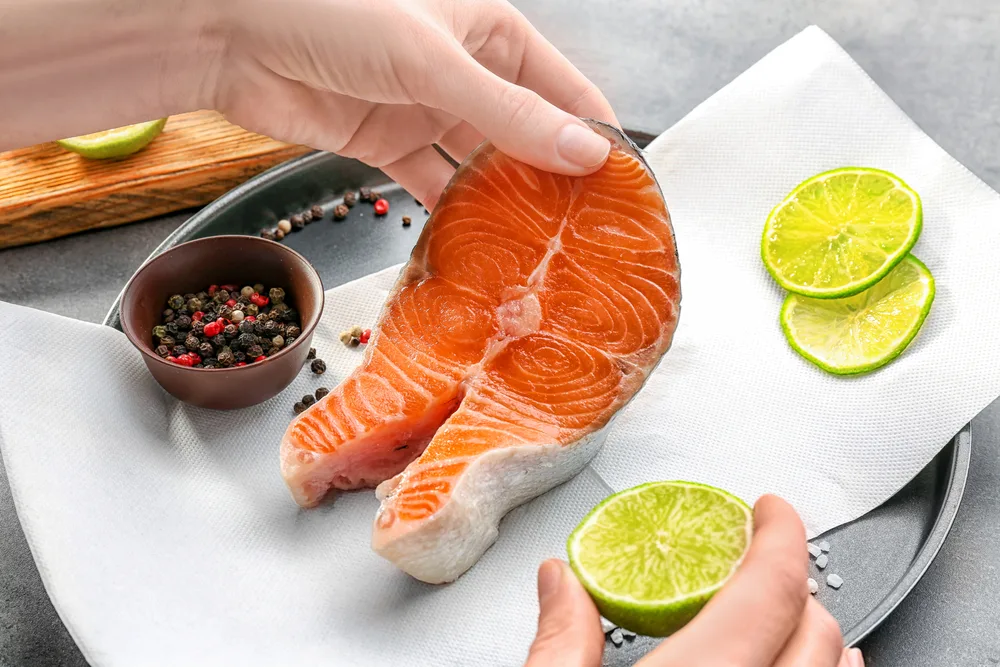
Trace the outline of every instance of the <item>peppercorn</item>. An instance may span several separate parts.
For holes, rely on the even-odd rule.
[[[207,292],[210,297],[214,297],[215,293],[219,290],[219,286],[214,284],[209,286]]]
[[[322,399],[324,397],[329,394],[329,390],[325,387],[320,387],[316,389],[315,394],[317,401]]]
[[[239,324],[238,328],[241,334],[254,334],[254,322],[245,319]]]
[[[345,345],[349,345],[352,337],[351,332],[349,329],[340,332],[339,336],[339,340]]]
[[[190,317],[191,313],[192,312],[185,307],[182,308],[176,311],[176,315],[179,317],[182,316],[186,316]]]
[[[187,301],[187,309],[193,313],[201,310],[203,306],[202,301],[195,296]]]
[[[176,357],[175,361],[173,362],[179,365],[187,367],[192,367],[195,362],[188,354],[184,354]]]
[[[283,337],[280,335],[276,335],[271,341],[273,346],[279,348],[283,347],[285,342]]]
[[[226,302],[231,298],[228,290],[221,288],[216,293],[213,299],[217,304],[221,304]]]
[[[280,317],[287,322],[292,322],[298,320],[299,315],[295,309],[291,308],[287,308]]]
[[[202,342],[199,346],[197,350],[202,357],[206,359],[210,357],[215,353],[214,348],[212,344],[208,342]]]
[[[240,296],[247,297],[247,298],[255,292],[252,286],[244,286],[240,291]]]
[[[274,347],[269,347],[265,352],[265,356],[269,357],[280,352],[280,348]]]
[[[312,222],[313,218],[311,211],[307,210],[302,213],[301,215],[304,225]]]
[[[179,330],[186,331],[190,329],[191,325],[191,320],[189,316],[185,315],[180,315],[182,316],[177,317],[175,321]]]
[[[206,368],[217,368],[219,364],[217,358],[213,357],[205,358],[202,365]]]
[[[195,297],[195,293],[185,293],[183,296],[185,302]]]
[[[286,234],[281,229],[277,229],[275,232],[275,241],[279,241],[283,240]]]
[[[276,233],[279,232],[286,234],[290,232],[292,228],[291,222],[287,219],[281,219],[277,224],[277,228]]]
[[[185,339],[184,344],[189,351],[196,351],[199,347],[201,343],[197,336],[193,334],[189,334]]]
[[[374,202],[374,211],[377,216],[383,216],[387,214],[389,210],[389,201],[380,198]]]
[[[173,348],[177,343],[174,337],[170,336],[171,335],[166,335],[160,339],[159,344],[165,346],[169,348]]]
[[[197,322],[202,320],[206,314],[201,310],[192,313],[191,318],[193,322]]]
[[[189,352],[186,356],[192,361],[192,365],[197,364],[201,364],[202,360],[200,356],[195,352]]]
[[[256,359],[263,355],[263,351],[262,347],[258,344],[254,343],[246,348],[247,356],[252,359]]]
[[[311,360],[315,358],[316,356],[316,349],[314,348],[310,348],[307,356],[307,360]]]
[[[242,351],[235,351],[234,354],[234,358],[238,365],[243,362],[244,366],[247,360],[247,355]]]
[[[309,394],[305,394],[301,399],[301,403],[308,407],[314,404],[316,400],[313,395]]]
[[[269,301],[269,298],[261,294],[255,294],[251,298],[251,302],[259,308],[262,308],[268,305]]]
[[[284,304],[285,295],[285,291],[281,288],[276,287],[270,289],[268,293],[270,302],[274,305]],[[259,306],[267,305],[265,301],[265,304],[258,303]]]
[[[184,345],[176,344],[172,347],[171,351],[174,356],[179,356],[183,355],[187,353],[187,349]]]
[[[324,213],[322,206],[317,204],[311,207],[310,211],[314,220],[318,220],[322,218]]]
[[[184,298],[180,294],[175,294],[170,297],[167,302],[168,307],[176,311],[183,307],[185,302]]]
[[[224,367],[230,367],[235,361],[235,356],[231,349],[227,346],[224,346],[217,356],[220,365]]]
[[[260,237],[266,240],[275,241],[275,235],[273,230],[265,228],[260,231]]]
[[[289,229],[283,229],[287,235],[290,230],[299,230],[304,226],[304,222],[302,217],[299,213],[291,216],[287,222],[289,223]]]
[[[264,284],[258,283],[253,285],[253,289],[255,293],[258,293],[263,292],[264,288]]]
[[[253,303],[249,303],[243,310],[245,316],[254,316],[258,315],[259,311],[259,307]]]
[[[217,348],[221,348],[225,346],[227,342],[225,338],[221,333],[211,338],[211,343]]]
[[[367,187],[361,187],[359,190],[359,198],[363,201],[367,201],[371,194],[371,189]]]
[[[310,366],[311,370],[314,374],[321,375],[326,371],[326,365],[324,361],[320,359],[316,359],[312,361]]]
[[[153,328],[152,334],[155,339],[161,339],[167,336],[167,332],[165,326],[159,325]]]
[[[335,221],[339,221],[344,220],[347,216],[349,211],[349,207],[344,204],[338,204],[334,209],[333,218]],[[346,196],[345,199],[346,202]]]
[[[232,315],[233,310],[231,306],[225,305],[219,306],[218,313],[217,313],[220,319],[230,319]]]
[[[176,319],[175,321],[169,322],[164,325],[168,335],[173,336],[177,336],[179,332],[179,328],[177,324]]]
[[[191,330],[194,334],[199,336],[203,335],[205,325],[204,321],[200,320],[195,320],[192,324]]]
[[[369,342],[371,334],[371,329],[365,329],[359,338],[359,342],[362,344],[366,344]]]
[[[257,337],[251,333],[241,333],[236,341],[236,346],[241,349],[248,349],[252,346],[257,343]],[[255,357],[259,355],[251,355]]]
[[[196,297],[204,302],[208,300],[209,296],[207,292],[205,291],[200,291],[195,295]]]
[[[411,225],[411,218],[408,216],[403,216],[402,219],[402,226],[407,227]]]
[[[285,339],[285,347],[288,347],[292,345],[296,339],[295,337],[290,337],[286,336]]]
[[[286,337],[297,337],[301,334],[301,328],[293,324],[286,325],[285,332]]]
[[[238,333],[238,328],[234,324],[230,324],[225,326],[224,331],[224,335],[228,341],[236,337]]]
[[[360,338],[363,332],[363,330],[359,325],[355,325],[350,328],[350,333],[352,337]]]
[[[162,345],[162,344],[155,348],[155,353],[159,356],[164,358],[170,355],[171,349],[166,345]]]
[[[264,335],[270,338],[277,334],[278,328],[278,323],[273,320],[268,319],[264,324],[262,331]]]
[[[226,301],[225,305],[232,309],[235,309],[237,305],[237,302],[235,298],[230,298],[230,299]]]
[[[372,190],[367,198],[369,203],[373,203],[373,204],[382,198],[380,193],[378,191]]]
[[[233,310],[231,314],[231,319],[234,323],[239,324],[244,320],[245,316],[243,310]]]
[[[307,406],[300,402],[296,402],[293,406],[293,410],[296,415],[300,414],[306,410]]]
[[[173,321],[176,316],[174,310],[168,308],[168,309],[164,310],[162,314],[163,320],[165,324]]]

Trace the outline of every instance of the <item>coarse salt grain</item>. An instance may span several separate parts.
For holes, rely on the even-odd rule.
[[[810,594],[815,595],[818,593],[818,583],[812,578],[808,578],[807,583]]]
[[[825,541],[823,541],[819,543],[819,545],[820,549],[824,552],[829,552],[830,550],[830,546],[829,542]]]
[[[623,645],[623,637],[622,632],[620,628],[617,628],[611,632],[610,637],[613,644],[617,647]]]
[[[826,581],[828,586],[835,589],[839,589],[844,582],[840,576],[836,574],[831,574],[827,576]]]
[[[815,558],[821,555],[822,551],[820,547],[811,543],[807,543],[807,548],[810,555]]]
[[[825,569],[828,563],[828,556],[825,554],[821,554],[818,558],[817,556],[815,563],[817,568],[821,569]]]

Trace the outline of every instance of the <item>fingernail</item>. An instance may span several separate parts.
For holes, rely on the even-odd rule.
[[[544,601],[558,591],[561,582],[563,567],[557,560],[548,560],[541,565],[538,575],[538,594],[540,604],[544,604]]]
[[[864,667],[864,662],[862,654],[860,650],[856,648],[851,648],[848,654],[848,658],[850,667]]]
[[[582,168],[591,168],[604,162],[609,154],[610,150],[610,142],[595,132],[583,126],[572,124],[568,124],[561,129],[557,137],[557,151],[564,160]]]

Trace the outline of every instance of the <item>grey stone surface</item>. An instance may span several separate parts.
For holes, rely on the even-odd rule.
[[[995,189],[1000,186],[1000,4],[991,0],[676,0],[521,0],[515,4],[562,50],[605,91],[626,127],[654,132],[662,131],[778,44],[813,22],[831,34],[928,134]],[[988,407],[974,422],[974,453],[967,492],[950,539],[916,590],[881,628],[863,644],[870,666],[923,665],[979,666],[1000,664],[1000,635],[996,621],[1000,606],[1000,578],[992,554],[1000,551],[1000,456],[1000,401]],[[140,261],[186,216],[173,217],[0,253],[0,298],[97,323]],[[0,469],[0,666],[86,665],[48,600],[16,518],[6,478]]]

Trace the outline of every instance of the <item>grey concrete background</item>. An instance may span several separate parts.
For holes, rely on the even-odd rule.
[[[836,38],[876,81],[931,137],[995,189],[1000,186],[1000,3],[991,0],[522,0],[514,3],[607,94],[625,126],[660,133],[782,41],[815,23]],[[974,420],[974,452],[967,492],[950,539],[916,590],[881,628],[862,645],[873,667],[926,665],[972,667],[1000,664],[1000,579],[995,555],[1000,552],[1000,475],[1000,403],[993,404]],[[188,215],[176,216],[0,253],[0,299],[95,322],[100,320],[129,276],[155,246]],[[86,665],[47,598],[15,514],[5,475],[0,466],[0,666],[78,666]]]

